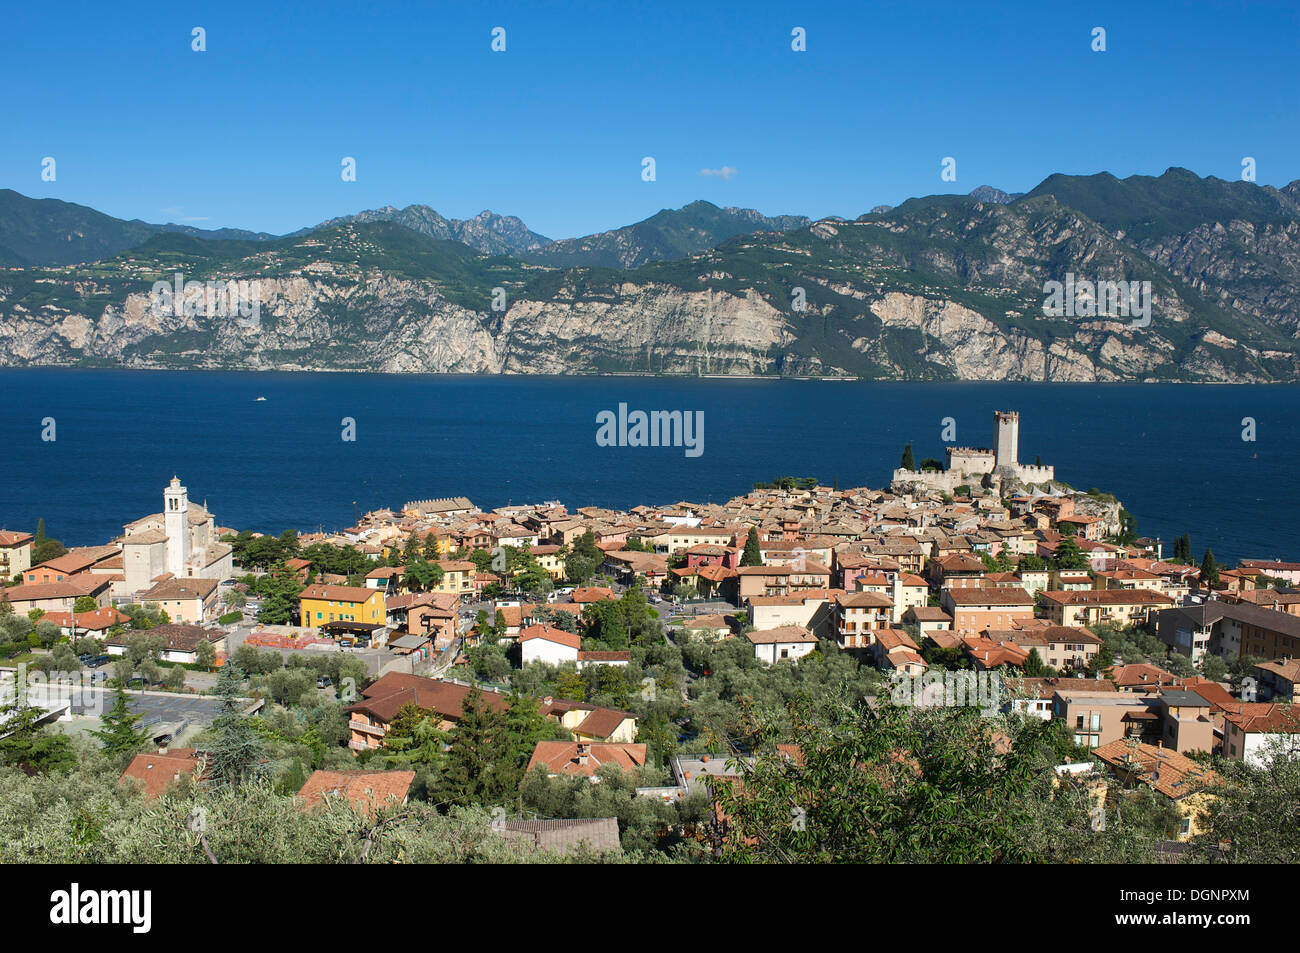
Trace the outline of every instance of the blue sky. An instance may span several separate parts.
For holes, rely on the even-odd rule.
[[[1243,155],[1256,158],[1259,182],[1279,186],[1300,176],[1300,10],[1288,4],[1007,2],[993,5],[925,3],[391,3],[229,3],[210,4],[10,4],[0,40],[0,81],[6,93],[0,127],[0,187],[82,203],[121,217],[285,232],[364,208],[425,202],[449,217],[467,218],[485,208],[516,215],[548,237],[568,237],[622,225],[699,198],[776,213],[850,216],[912,196],[991,185],[1025,191],[1054,171],[1158,174],[1171,165],[1238,179]],[[342,157],[357,158],[357,182],[340,180]],[[939,179],[944,156],[957,158],[957,182]],[[642,156],[656,158],[657,181],[641,181]],[[57,159],[57,181],[40,181],[44,156]],[[194,26],[206,29],[207,52],[190,50]],[[791,51],[791,29],[807,31],[807,52]],[[506,52],[489,49],[495,26],[506,28]],[[1106,29],[1106,53],[1089,48],[1096,25]],[[699,173],[734,168],[727,178]]]

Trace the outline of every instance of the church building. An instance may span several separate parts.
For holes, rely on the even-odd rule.
[[[186,487],[174,476],[164,493],[164,512],[152,514],[125,525],[122,547],[125,592],[134,593],[149,589],[165,578],[194,578],[224,580],[233,576],[232,548],[217,538],[215,520],[205,507],[189,501]]]

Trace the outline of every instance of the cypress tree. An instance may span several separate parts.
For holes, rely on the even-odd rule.
[[[761,566],[762,562],[761,550],[756,528],[751,526],[744,548],[740,564],[742,567]]]
[[[905,447],[900,464],[900,468],[911,471],[915,469],[915,462],[911,445],[908,443]]]
[[[1207,588],[1212,588],[1217,586],[1219,582],[1219,574],[1212,550],[1207,548],[1201,563],[1200,572],[1200,579],[1203,586]]]

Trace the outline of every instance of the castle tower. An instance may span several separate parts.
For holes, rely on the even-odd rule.
[[[1018,440],[1019,416],[1017,411],[996,411],[995,416],[995,465],[1000,468],[1005,466],[1015,468],[1018,464]]]
[[[179,480],[175,475],[164,492],[164,522],[167,539],[167,557],[166,570],[181,579],[186,576],[190,552],[190,536],[188,526],[188,505],[187,488],[181,485]]]

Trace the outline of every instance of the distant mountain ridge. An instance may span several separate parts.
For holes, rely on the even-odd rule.
[[[411,205],[401,209],[391,206],[327,220],[311,229],[302,229],[298,234],[346,223],[367,223],[379,221],[390,221],[437,240],[459,241],[482,253],[491,255],[524,253],[549,244],[551,240],[530,230],[518,217],[499,215],[487,210],[468,220],[447,219],[427,205]]]
[[[529,229],[520,218],[484,210],[469,220],[448,219],[428,205],[388,206],[330,219],[283,237],[293,237],[344,224],[394,223],[436,241],[457,241],[482,254],[517,256],[537,264],[555,267],[596,267],[633,268],[654,261],[682,258],[740,235],[760,230],[783,231],[808,225],[807,217],[787,215],[768,217],[752,209],[724,208],[699,200],[680,209],[664,209],[647,219],[628,226],[578,238],[555,241]],[[278,236],[238,229],[203,229],[177,224],[155,224],[118,219],[85,206],[54,199],[32,199],[11,190],[0,190],[0,265],[60,266],[111,258],[161,232],[176,232],[207,240],[268,240]]]
[[[1008,193],[1002,190],[986,185],[981,185],[969,193],[970,197],[982,202],[991,202],[997,204],[1008,204],[1021,196],[1025,193]]]
[[[176,232],[205,238],[259,240],[273,237],[268,234],[236,229],[206,230],[179,224],[152,224],[137,220],[121,220],[88,207],[55,199],[33,199],[9,189],[0,189],[0,264],[33,265],[64,265],[108,258],[145,241],[151,236],[163,232]]]
[[[1300,382],[1300,181],[1279,189],[1205,177],[1173,167],[1159,176],[1052,176],[1019,198],[996,190],[917,197],[852,219],[776,217],[699,202],[582,240],[548,243],[517,254],[487,254],[454,237],[434,238],[381,209],[286,237],[219,238],[110,219],[83,207],[57,202],[39,239],[59,250],[68,230],[100,229],[81,242],[148,233],[142,242],[89,266],[30,266],[33,248],[19,244],[0,273],[0,364],[335,369],[442,373],[764,375],[940,380]],[[197,281],[256,281],[263,301],[259,324],[242,325],[221,314],[159,311],[149,288],[179,270]],[[1047,282],[1124,281],[1151,290],[1149,319],[1086,307],[1064,314],[1045,308]],[[536,242],[512,224],[479,215],[475,240]],[[22,228],[0,220],[0,235],[22,235]]]
[[[676,210],[664,209],[649,218],[629,226],[579,238],[555,241],[521,256],[528,261],[554,267],[600,267],[630,269],[655,261],[679,259],[710,248],[735,237],[760,231],[783,232],[807,226],[811,220],[803,216],[785,215],[770,217],[751,209],[728,207],[722,208],[701,199]]]

